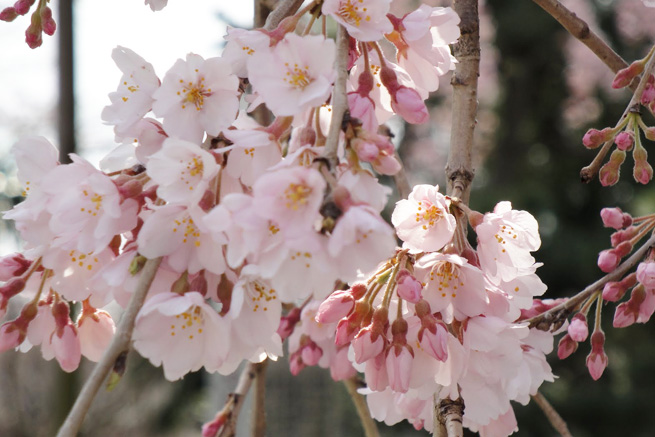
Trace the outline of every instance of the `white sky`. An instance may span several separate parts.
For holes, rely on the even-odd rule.
[[[130,48],[150,62],[161,79],[177,59],[191,52],[210,57],[220,55],[220,43],[225,32],[225,24],[217,16],[221,12],[237,25],[251,27],[254,2],[245,0],[169,0],[168,6],[159,12],[153,12],[140,0],[75,0],[76,85],[78,134],[78,145],[95,164],[113,143],[112,127],[101,124],[100,115],[103,107],[109,103],[107,95],[117,87],[121,75],[111,59],[111,50],[118,45]],[[18,137],[28,134],[43,135],[56,144],[56,133],[54,126],[57,93],[56,50],[56,34],[52,37],[44,36],[43,45],[32,51],[24,42],[24,33],[29,23],[29,14],[10,23],[0,22],[0,46],[3,52],[0,68],[0,159],[7,159],[6,153]],[[13,4],[13,0],[0,0],[0,9]]]

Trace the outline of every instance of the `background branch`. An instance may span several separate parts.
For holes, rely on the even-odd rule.
[[[219,437],[234,437],[236,433],[237,420],[247,394],[257,373],[256,367],[258,363],[248,363],[243,369],[240,375],[235,391],[230,394],[226,403],[229,408],[227,421],[221,432],[219,433]]]
[[[625,61],[595,33],[591,30],[586,22],[581,19],[573,12],[560,3],[558,0],[532,0],[538,5],[552,16],[556,20],[574,37],[584,44],[603,62],[615,73],[629,65]],[[635,81],[629,86],[634,92],[637,88],[637,85]]]
[[[264,28],[269,31],[275,29],[283,19],[296,13],[302,4],[304,0],[283,0],[278,3],[276,8],[269,14],[266,20],[266,24]]]
[[[108,374],[113,368],[118,358],[129,350],[136,317],[144,302],[151,284],[162,260],[161,258],[147,260],[142,270],[137,287],[131,297],[110,345],[94,368],[91,374],[84,385],[66,419],[58,432],[57,437],[72,437],[76,436],[91,405],[100,387]]]
[[[367,437],[379,437],[379,433],[375,422],[371,415],[364,397],[357,391],[361,386],[360,382],[356,376],[343,381],[345,386],[352,399],[364,430],[364,435]]]
[[[266,359],[262,362],[254,365],[255,380],[253,398],[253,410],[252,433],[252,437],[264,437],[266,429],[265,399],[266,385],[266,370],[270,361]]]
[[[554,429],[563,437],[572,437],[572,436],[565,422],[562,418],[543,395],[538,391],[532,398],[542,410],[547,418],[550,422]]]

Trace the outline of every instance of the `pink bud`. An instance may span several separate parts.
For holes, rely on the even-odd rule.
[[[578,347],[578,343],[571,338],[569,334],[567,334],[561,338],[558,345],[558,350],[557,354],[559,359],[564,359],[566,358],[576,351]]]
[[[46,35],[52,36],[55,32],[56,28],[56,24],[52,16],[52,10],[46,6],[41,11],[41,15],[43,31]]]
[[[609,250],[604,250],[600,252],[598,260],[598,266],[603,272],[608,273],[612,271],[619,265],[620,259],[612,249],[607,249]]]
[[[625,241],[629,241],[631,239],[636,235],[637,235],[638,231],[637,227],[633,226],[629,226],[624,230],[615,232],[611,237],[611,243],[613,247],[617,247],[620,244]]]
[[[363,129],[370,132],[376,132],[379,125],[375,113],[375,105],[371,98],[367,95],[363,96],[356,92],[352,92],[348,94],[348,105],[351,116],[361,121]]]
[[[394,391],[404,393],[409,389],[409,384],[413,359],[412,355],[407,347],[396,348],[392,347],[389,351],[386,360],[386,368],[389,381],[389,387]]]
[[[634,78],[642,72],[644,68],[644,64],[643,60],[633,62],[630,66],[625,68],[618,71],[612,83],[612,88],[617,89],[622,88],[627,86],[631,83]]]
[[[308,366],[312,366],[317,365],[323,354],[323,351],[315,342],[311,341],[301,348],[301,357],[303,362]]]
[[[351,294],[347,291],[337,290],[327,297],[320,305],[316,313],[315,320],[319,323],[327,324],[336,322],[349,315],[354,308],[355,302]]]
[[[636,272],[638,282],[639,282],[649,289],[655,289],[655,262],[651,261],[640,262]]]
[[[366,362],[365,372],[365,378],[368,388],[374,391],[385,391],[389,384],[389,378],[386,363],[387,359],[384,354],[380,354],[373,359]]]
[[[381,155],[371,163],[375,171],[381,174],[386,175],[395,175],[401,168],[400,164],[394,156]]]
[[[0,327],[0,353],[17,347],[23,342],[24,337],[14,322],[7,322]]]
[[[14,20],[19,14],[18,13],[14,7],[7,7],[1,11],[0,12],[0,21],[10,22]]]
[[[587,357],[586,364],[591,376],[595,380],[599,380],[608,364],[608,358],[604,351],[604,347],[605,337],[603,332],[599,330],[594,332],[592,335],[591,340],[592,351]]]
[[[429,114],[425,103],[416,90],[401,86],[395,94],[392,94],[392,101],[391,103],[392,109],[406,121],[412,124],[421,124],[427,122],[429,119]]]
[[[571,339],[577,342],[581,342],[586,340],[588,336],[588,329],[586,317],[582,313],[577,313],[571,320],[571,322],[568,327],[568,334],[570,335]]]
[[[300,321],[301,313],[301,308],[295,307],[285,316],[282,317],[279,324],[277,332],[280,336],[282,340],[288,338],[293,332],[297,323]]]
[[[594,129],[592,128],[587,131],[583,137],[582,141],[584,146],[589,149],[594,149],[598,147],[605,142],[610,140],[613,135],[613,130],[610,128],[605,128],[602,130]]]
[[[81,358],[81,345],[75,329],[72,325],[67,325],[62,330],[60,335],[56,331],[51,338],[51,343],[54,351],[55,357],[64,371],[70,373],[78,368]]]
[[[422,349],[426,353],[439,361],[446,361],[448,357],[448,351],[447,347],[448,335],[447,328],[443,322],[438,322],[434,325],[434,329],[426,328],[422,327],[418,334],[419,341]]]
[[[609,282],[605,284],[602,295],[604,300],[612,302],[615,302],[621,299],[627,290],[626,288],[623,288],[619,282]]]
[[[306,366],[302,359],[300,351],[296,351],[295,353],[290,356],[289,360],[290,372],[295,376],[299,374]]]
[[[612,228],[619,230],[619,229],[623,228],[623,224],[624,220],[623,217],[623,213],[621,209],[617,207],[613,208],[603,208],[600,213],[604,226]]]
[[[646,292],[645,297],[639,308],[639,312],[637,320],[637,323],[645,323],[649,321],[655,311],[655,290],[648,289],[644,291]]]
[[[24,278],[18,277],[14,277],[7,281],[4,285],[0,286],[0,294],[7,300],[21,292],[25,288],[26,282]]]
[[[636,182],[646,185],[652,180],[653,176],[653,169],[651,165],[645,160],[636,160],[633,171],[633,176]]]
[[[352,365],[348,357],[348,347],[344,347],[337,350],[336,354],[332,356],[330,363],[330,372],[331,376],[334,381],[339,381],[343,380],[348,379],[354,376],[357,372]]]
[[[620,166],[624,161],[626,156],[626,152],[616,149],[612,153],[608,162],[604,164],[601,168],[599,172],[599,177],[600,181],[603,186],[610,186],[615,184],[618,182],[620,174]]]
[[[616,136],[614,140],[617,148],[623,151],[628,151],[631,149],[634,142],[634,136],[631,132],[623,131]]]
[[[652,83],[648,83],[645,88],[642,94],[641,99],[641,104],[646,106],[652,102],[655,98],[655,88]]]
[[[352,342],[353,350],[354,348],[355,361],[360,364],[373,358],[380,354],[384,348],[384,339],[382,335],[378,335],[376,339],[372,341],[372,335],[371,326],[367,327],[360,331]]]
[[[655,127],[648,127],[644,129],[643,128],[644,135],[647,139],[651,141],[655,141]]]
[[[227,415],[219,413],[214,419],[210,422],[205,423],[202,427],[202,437],[215,437],[221,430],[225,424],[227,420]]]
[[[362,161],[367,162],[371,162],[377,158],[380,152],[377,146],[373,143],[357,138],[356,138],[351,141],[351,145],[357,154],[358,158]]]
[[[33,29],[31,25],[26,31],[26,42],[30,48],[34,49],[42,45],[42,36],[41,29]]]
[[[14,7],[16,11],[19,15],[24,15],[28,12],[31,7],[35,2],[35,0],[18,0],[14,5]]]
[[[418,280],[406,270],[402,270],[398,275],[397,280],[397,292],[400,297],[405,300],[412,303],[417,303],[421,298],[421,292],[423,287],[422,283]]]
[[[32,263],[32,261],[27,259],[20,253],[11,253],[13,254],[0,257],[0,281],[6,282],[15,276],[19,276],[26,272]]]
[[[630,302],[624,302],[617,306],[615,312],[613,322],[613,327],[618,328],[627,327],[635,323],[637,319],[638,313],[638,308],[633,308]]]

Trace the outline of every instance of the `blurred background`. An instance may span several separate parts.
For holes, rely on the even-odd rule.
[[[598,212],[605,206],[618,206],[636,216],[655,212],[655,191],[631,180],[631,159],[624,166],[624,176],[616,186],[602,189],[596,180],[587,185],[580,184],[578,173],[595,155],[580,144],[583,133],[590,127],[614,126],[630,97],[627,91],[610,89],[612,74],[593,54],[536,5],[528,0],[481,0],[482,59],[472,207],[480,212],[490,211],[499,200],[510,200],[515,208],[530,211],[539,221],[543,245],[535,257],[545,265],[537,271],[549,288],[547,298],[569,297],[603,275],[596,266],[597,252],[609,246],[609,231],[603,228]],[[44,135],[56,144],[65,144],[95,163],[114,146],[112,128],[101,124],[100,113],[121,76],[109,55],[116,45],[128,46],[153,64],[160,78],[178,57],[192,51],[207,57],[219,55],[226,25],[252,26],[252,2],[170,0],[164,11],[154,13],[139,0],[60,0],[52,3],[59,29],[54,37],[44,37],[43,47],[31,51],[22,40],[28,17],[0,25],[0,43],[5,61],[0,66],[0,210],[6,210],[21,199],[9,148],[22,135]],[[559,379],[541,390],[562,415],[574,436],[651,436],[655,427],[655,366],[655,323],[612,329],[613,306],[602,313],[609,365],[600,381],[593,382],[584,364],[589,346],[583,343],[574,355],[561,363],[553,353],[550,362]],[[237,379],[196,372],[175,383],[165,382],[161,370],[130,353],[127,374],[113,392],[99,394],[82,431],[84,436],[191,436],[221,408]],[[37,349],[26,354],[6,352],[0,358],[0,436],[53,436],[92,366],[86,360],[76,374],[64,374],[55,362],[43,362]],[[353,436],[362,434],[354,409],[342,384],[332,382],[326,370],[309,368],[293,379],[284,358],[268,367],[267,392],[268,436]],[[644,56],[655,39],[655,9],[645,8],[640,0],[570,0],[562,2],[590,24],[628,62]],[[450,115],[448,76],[443,78],[440,90],[430,99],[432,122],[419,126],[393,125],[411,182],[445,185],[443,172],[448,154]],[[515,405],[519,426],[518,436],[551,436],[556,434],[533,402],[526,407]],[[20,247],[7,222],[0,223],[0,254],[5,255]],[[379,426],[383,436],[427,435],[403,423],[393,427]],[[247,405],[238,435],[249,435]],[[395,1],[396,7],[408,10],[419,2]],[[446,7],[449,2],[436,0],[423,2]],[[71,26],[65,26],[67,11],[72,11]],[[0,0],[0,9],[11,5],[12,1]]]

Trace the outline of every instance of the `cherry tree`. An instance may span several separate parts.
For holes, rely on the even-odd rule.
[[[267,364],[286,353],[294,376],[310,365],[328,369],[333,380],[346,383],[367,436],[378,436],[375,420],[390,425],[405,420],[438,436],[461,436],[465,427],[484,436],[508,436],[519,428],[511,402],[537,402],[561,436],[570,434],[564,421],[539,391],[543,383],[556,381],[547,359],[558,335],[557,357],[564,360],[584,342],[591,344],[586,363],[591,378],[598,380],[609,364],[601,315],[602,305],[615,305],[614,329],[647,322],[655,311],[655,220],[652,215],[637,217],[611,206],[598,211],[605,226],[614,229],[609,248],[600,253],[596,264],[605,275],[569,299],[549,299],[534,254],[541,246],[538,222],[530,212],[516,209],[500,195],[492,212],[470,208],[480,55],[478,1],[454,0],[452,7],[409,6],[398,0],[280,0],[271,8],[255,29],[228,28],[222,56],[183,55],[162,75],[133,49],[117,46],[112,55],[120,81],[101,116],[113,128],[118,145],[96,167],[74,153],[69,164],[58,163],[57,148],[41,135],[22,138],[12,149],[25,199],[3,216],[13,221],[25,244],[25,250],[0,259],[0,314],[5,318],[10,301],[22,303],[22,310],[0,327],[0,351],[40,349],[44,360],[55,359],[66,373],[77,369],[83,357],[97,363],[57,435],[75,436],[105,379],[115,385],[123,374],[126,355],[133,349],[173,382],[198,369],[230,375],[245,363],[235,391],[200,432],[204,437],[234,435],[242,397],[253,387],[261,392]],[[616,75],[611,87],[631,89],[623,116],[612,126],[591,129],[579,141],[598,153],[580,175],[587,182],[597,177],[603,186],[616,184],[628,152],[632,152],[634,180],[645,185],[654,177],[643,140],[655,141],[655,130],[641,115],[655,110],[654,50],[629,65],[558,0],[533,0],[597,55]],[[422,124],[430,120],[426,99],[438,89],[441,76],[451,76],[452,125],[445,187],[409,184],[388,121]],[[35,49],[56,29],[47,1],[20,0],[0,13],[0,20],[11,21],[32,12],[25,42]],[[382,213],[391,192],[377,177],[392,176],[400,198],[387,222]],[[265,435],[262,394],[255,403],[255,435]],[[117,322],[103,308],[113,302],[125,309]],[[145,1],[154,12],[165,7],[167,1]],[[70,304],[80,303],[79,318],[71,319]]]

